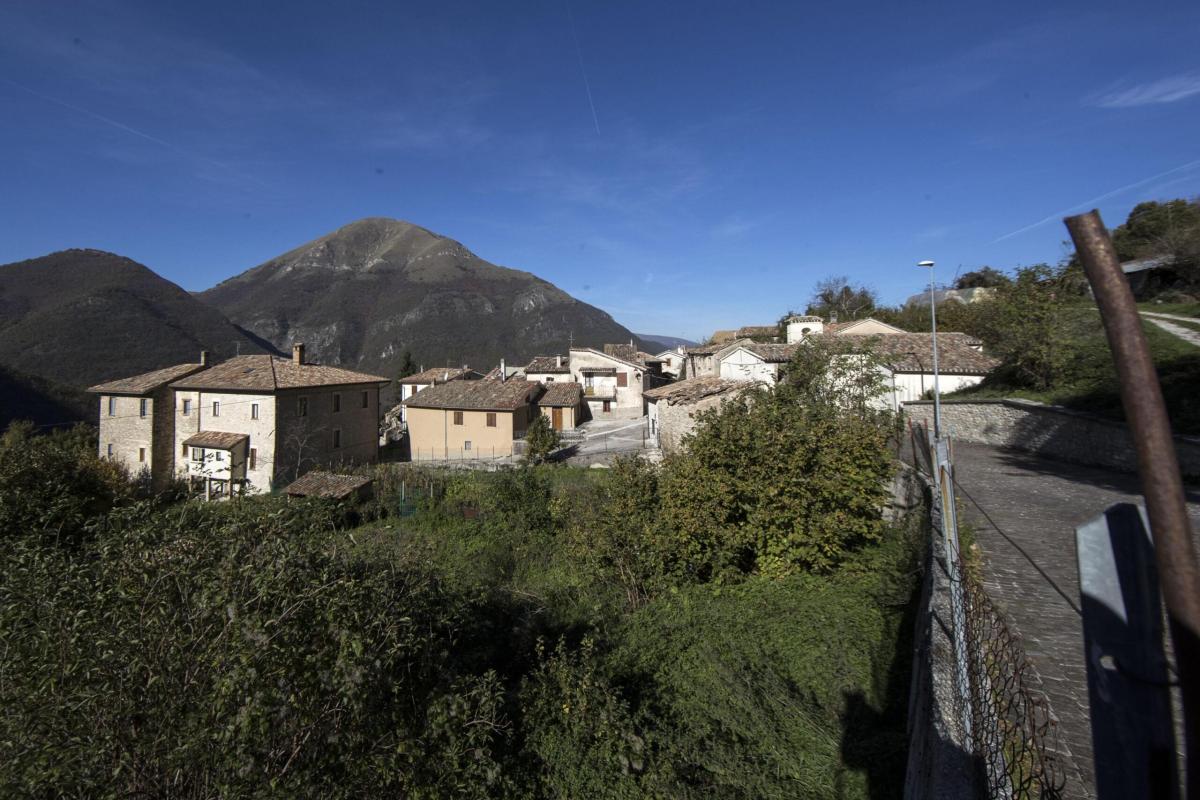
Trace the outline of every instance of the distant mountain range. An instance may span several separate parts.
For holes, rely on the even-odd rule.
[[[665,350],[680,347],[693,347],[697,345],[696,342],[683,338],[663,335],[649,334],[635,334],[647,343],[656,343],[662,346],[647,350],[652,354],[656,354]]]
[[[136,261],[104,251],[72,249],[0,267],[0,364],[66,386],[79,387],[187,361],[198,361],[201,350],[209,350],[216,359],[239,353],[264,352],[271,346],[238,328],[218,311]]]
[[[639,339],[604,311],[580,301],[531,273],[500,267],[479,258],[460,243],[413,224],[388,218],[369,218],[354,222],[223,282],[197,296],[245,329],[282,349],[302,340],[315,360],[390,375],[396,370],[406,349],[424,366],[468,364],[484,372],[506,357],[512,365],[525,363],[535,355],[565,353],[569,344],[593,346]]]
[[[496,266],[477,257],[461,244],[408,222],[373,217],[350,224],[199,293],[191,294],[123,255],[76,248],[0,267],[0,365],[7,368],[0,385],[13,399],[21,386],[21,400],[6,403],[13,410],[47,403],[42,398],[172,364],[198,360],[201,349],[218,361],[238,353],[289,351],[291,343],[304,341],[311,359],[391,376],[407,350],[417,365],[463,364],[485,371],[504,358],[517,366],[537,355],[564,354],[570,344],[591,346],[632,341],[641,349],[660,353],[665,336],[648,342],[614,321],[606,312],[578,300],[528,272]],[[54,406],[52,417],[80,404],[77,392],[68,403]]]

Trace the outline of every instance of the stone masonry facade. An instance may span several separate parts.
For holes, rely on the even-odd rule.
[[[1136,470],[1136,452],[1127,426],[1122,423],[1069,409],[1021,400],[1010,399],[987,401],[942,401],[941,406],[942,425],[951,436],[961,440],[1012,448],[1058,460],[1131,472]],[[1175,443],[1182,473],[1189,478],[1200,478],[1200,437],[1176,436]],[[903,409],[911,420],[933,425],[934,407],[932,401],[914,401],[903,404]]]

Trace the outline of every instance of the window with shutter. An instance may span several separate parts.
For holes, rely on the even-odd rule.
[[[617,387],[627,387],[628,384],[627,381],[628,378],[627,373],[621,372],[617,372]]]
[[[495,412],[488,412],[486,416],[486,425],[489,427],[497,427],[497,416]]]
[[[454,411],[453,421],[455,425],[463,425],[463,411]]]

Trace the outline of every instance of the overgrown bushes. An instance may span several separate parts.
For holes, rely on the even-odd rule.
[[[604,472],[535,466],[501,473],[433,473],[383,465],[368,524],[348,530],[350,516],[339,504],[264,496],[221,504],[145,502],[94,456],[68,459],[64,442],[17,435],[0,442],[0,501],[13,504],[3,519],[25,531],[0,552],[0,794],[7,796],[314,797],[877,797],[899,792],[913,549],[910,535],[879,520],[888,459],[886,414],[814,399],[797,364],[792,384],[713,414],[684,456],[657,468],[629,459]],[[14,451],[46,452],[24,467]]]

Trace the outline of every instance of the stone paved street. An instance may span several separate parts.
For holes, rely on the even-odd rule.
[[[1086,677],[1079,617],[1068,602],[1030,563],[1031,559],[1078,606],[1079,590],[1073,527],[1097,515],[1114,502],[1139,502],[1137,476],[1042,459],[1031,455],[979,444],[955,443],[956,480],[960,485],[959,502],[985,556],[985,583],[990,596],[1015,622],[1059,722],[1059,748],[1078,767],[1078,776],[1068,787],[1067,797],[1094,797],[1093,767]],[[1200,529],[1200,493],[1191,492],[1189,507],[1194,531]]]

